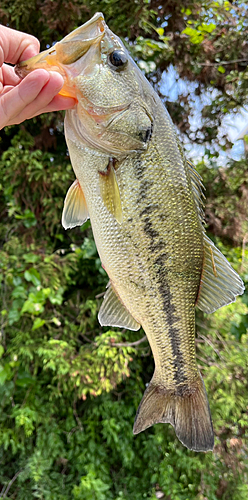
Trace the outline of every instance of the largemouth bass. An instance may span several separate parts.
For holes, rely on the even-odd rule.
[[[74,109],[65,112],[65,135],[76,179],[66,195],[62,218],[65,229],[81,225],[90,217],[94,236],[103,267],[107,271],[110,281],[99,312],[99,323],[104,326],[112,326],[137,330],[142,326],[150,343],[155,362],[155,371],[138,409],[134,425],[134,435],[159,422],[172,424],[180,441],[190,449],[198,451],[213,450],[214,436],[208,401],[203,381],[196,364],[195,345],[195,305],[208,314],[235,300],[235,296],[244,293],[243,282],[225,258],[206,235],[203,225],[201,177],[185,158],[173,125],[166,109],[153,89],[136,65],[120,40],[107,26],[101,13],[97,13],[92,19],[44,52],[17,66],[17,74],[23,76],[37,67],[58,71],[64,78],[64,86],[60,93],[74,97],[78,101]]]

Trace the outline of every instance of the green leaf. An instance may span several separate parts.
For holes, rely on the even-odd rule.
[[[205,24],[207,23],[203,23],[198,27],[199,31],[204,31],[208,33],[212,33],[212,30],[213,32],[216,28],[216,25],[213,23]]]
[[[38,315],[44,311],[44,304],[46,300],[46,296],[44,296],[43,290],[40,290],[35,293],[31,292],[28,297],[28,298],[24,303],[20,314],[22,315],[26,312],[36,315]]]
[[[187,35],[190,36],[190,42],[194,44],[199,44],[203,41],[204,37],[202,33],[193,28],[189,27],[186,28],[186,29],[182,31],[182,33]]]
[[[219,72],[224,74],[226,70],[225,69],[224,67],[220,65],[219,67],[218,65],[218,70]]]
[[[34,321],[32,328],[32,330],[35,330],[39,328],[45,324],[46,322],[45,320],[40,318],[36,318]]]
[[[23,256],[23,257],[25,261],[25,262],[30,263],[35,263],[40,260],[40,257],[37,255],[31,252],[27,253]]]
[[[51,303],[55,305],[57,305],[55,304],[61,305],[63,301],[63,294],[64,290],[61,286],[56,292],[53,289],[51,292],[48,297]]]
[[[12,297],[15,298],[26,298],[27,294],[27,292],[24,286],[16,286],[13,291],[12,293]]]
[[[18,303],[17,305],[15,300],[14,302],[13,300],[12,307],[9,311],[8,315],[8,319],[9,325],[13,325],[15,323],[19,321],[21,314],[21,306],[20,308]],[[19,305],[22,306],[22,304]]]
[[[187,35],[192,36],[198,35],[198,33],[196,29],[190,27],[186,27],[182,32],[182,33]]]
[[[3,385],[10,377],[11,379],[12,373],[11,368],[9,363],[7,363],[3,366],[4,365],[0,365],[0,385]]]
[[[32,282],[35,287],[40,286],[41,282],[40,279],[40,275],[38,271],[34,268],[30,268],[29,270],[25,271],[24,276],[27,281]]]
[[[26,209],[22,215],[18,214],[15,214],[15,218],[18,219],[23,220],[23,223],[26,228],[29,228],[35,226],[37,223],[36,217],[32,211],[28,209]]]
[[[159,35],[162,36],[163,36],[164,32],[164,28],[160,28],[162,27],[159,28],[156,30]]]
[[[230,10],[232,7],[229,1],[224,1],[224,7],[226,11],[230,11]]]

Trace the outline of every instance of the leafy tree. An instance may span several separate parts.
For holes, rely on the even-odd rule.
[[[0,360],[0,439],[1,445],[0,498],[21,500],[37,499],[46,500],[134,500],[163,498],[170,500],[246,500],[248,495],[247,388],[248,371],[247,360],[248,294],[210,316],[197,312],[197,357],[208,391],[216,436],[215,453],[199,454],[188,451],[176,439],[172,428],[167,425],[157,425],[137,436],[132,435],[133,420],[144,389],[153,372],[153,362],[149,346],[142,333],[100,327],[97,320],[102,295],[108,280],[97,254],[89,222],[71,231],[64,231],[60,222],[64,196],[74,178],[63,135],[63,113],[42,115],[19,126],[5,128],[0,134],[0,202],[1,216],[0,227],[1,331]],[[44,49],[90,18],[97,11],[102,10],[110,27],[123,38],[133,56],[160,93],[184,140],[205,145],[204,158],[197,165],[206,186],[206,218],[210,235],[248,283],[247,224],[248,184],[246,158],[229,162],[225,168],[217,168],[220,149],[228,151],[230,142],[224,133],[220,141],[217,135],[222,118],[230,112],[237,112],[247,99],[247,73],[248,47],[246,39],[247,4],[237,1],[193,1],[178,2],[95,0],[65,2],[61,0],[30,1],[28,5],[21,0],[1,1],[0,18],[2,23],[33,34],[39,38]],[[161,77],[171,64],[193,92],[180,93],[176,104],[162,94]],[[193,131],[190,125],[196,94],[203,104],[206,92],[212,97],[201,109],[201,119]]]

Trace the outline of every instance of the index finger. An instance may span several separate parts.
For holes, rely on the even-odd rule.
[[[5,62],[15,64],[20,61],[27,59],[35,55],[39,52],[40,45],[38,39],[31,35],[21,32],[12,29],[4,26],[0,25],[0,67]]]

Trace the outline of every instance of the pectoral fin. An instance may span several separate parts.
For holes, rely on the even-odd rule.
[[[235,301],[237,295],[242,295],[245,289],[243,282],[220,251],[215,246],[211,240],[204,234],[204,256],[203,267],[200,286],[199,293],[196,303],[199,309],[207,313],[211,313],[215,311],[219,308]]]
[[[103,326],[113,326],[121,328],[125,328],[136,331],[140,329],[140,324],[134,319],[122,303],[114,290],[110,284],[105,294],[103,302],[98,315],[98,319],[102,327]]]
[[[89,217],[88,211],[84,194],[82,190],[78,180],[76,179],[70,187],[68,191],[64,202],[64,206],[62,216],[62,224],[65,229],[72,228],[76,226],[81,226]]]
[[[110,160],[108,167],[106,172],[99,172],[99,176],[100,190],[101,194],[104,204],[108,210],[115,218],[120,225],[123,219],[122,209],[121,202],[120,194],[118,184],[116,178],[115,170],[113,165],[113,161]]]

